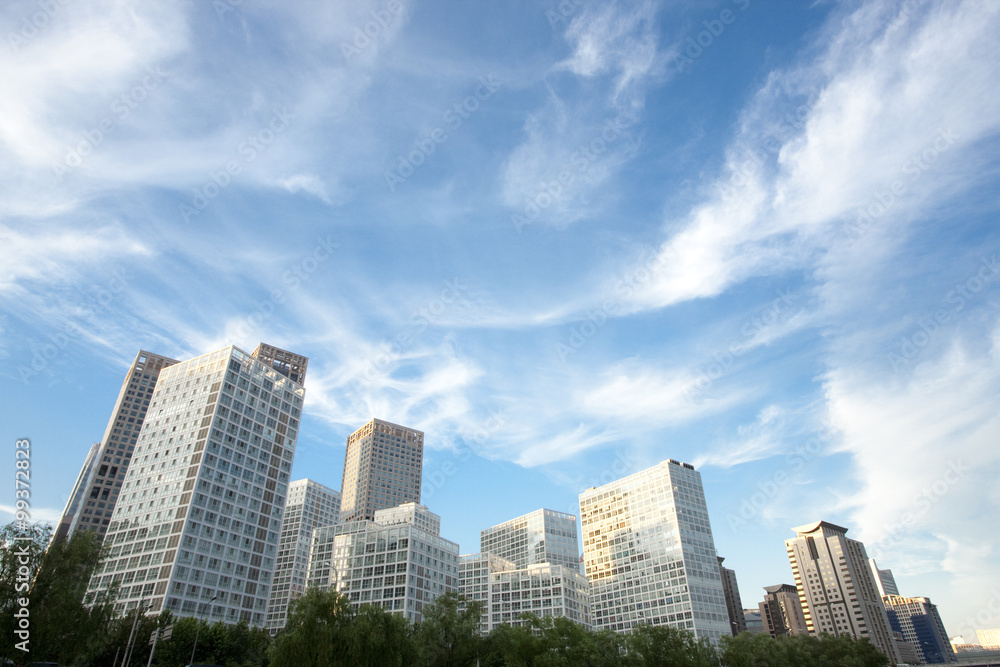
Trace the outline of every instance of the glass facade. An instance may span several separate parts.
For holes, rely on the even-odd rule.
[[[573,515],[546,509],[541,509],[481,531],[480,552],[496,554],[511,561],[519,568],[546,562],[561,565],[579,571],[579,545],[577,533],[577,518]]]
[[[731,632],[713,537],[700,475],[692,466],[669,460],[614,482],[585,491],[580,496],[585,572],[591,583],[591,607],[594,628],[625,632],[639,624],[664,625],[687,629],[714,642]]]

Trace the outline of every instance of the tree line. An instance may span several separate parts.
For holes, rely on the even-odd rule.
[[[413,624],[402,616],[368,604],[354,610],[342,594],[311,589],[290,604],[287,626],[273,638],[263,629],[172,616],[169,612],[147,616],[135,610],[125,616],[114,613],[114,592],[88,607],[82,603],[87,584],[103,553],[98,536],[87,532],[76,532],[72,538],[49,547],[51,528],[36,524],[22,531],[12,523],[0,530],[3,552],[0,561],[0,630],[0,664],[24,665],[35,660],[82,667],[103,667],[122,664],[130,635],[134,637],[129,665],[143,666],[149,661],[151,633],[172,624],[171,638],[157,641],[152,664],[161,667],[182,667],[189,663],[197,634],[196,663],[243,667],[468,667],[656,667],[883,667],[890,663],[869,641],[824,635],[776,638],[750,633],[724,638],[717,647],[685,630],[641,625],[629,634],[587,629],[567,619],[522,615],[523,625],[499,627],[485,636],[479,632],[482,603],[468,601],[452,592],[425,606],[421,623]],[[29,597],[30,621],[30,651],[18,649],[18,598]],[[30,590],[23,590],[24,567],[29,568]]]

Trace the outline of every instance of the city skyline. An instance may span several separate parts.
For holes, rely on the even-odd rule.
[[[932,599],[951,635],[1000,626],[999,499],[988,491],[1000,475],[1000,234],[996,224],[1000,120],[1000,8],[981,0],[666,3],[555,2],[480,6],[388,0],[280,6],[256,3],[47,3],[13,0],[0,7],[5,98],[0,129],[0,362],[3,442],[31,439],[31,518],[58,523],[64,509],[85,505],[94,488],[70,498],[93,443],[101,441],[137,351],[185,360],[230,345],[249,351],[262,339],[302,357],[273,357],[288,373],[309,373],[292,479],[309,478],[341,492],[347,438],[374,417],[425,433],[419,502],[441,516],[441,534],[474,553],[481,530],[543,507],[577,516],[579,494],[671,459],[690,462],[701,475],[716,548],[736,573],[742,604],[753,609],[767,587],[792,581],[783,544],[791,528],[820,518],[845,527],[893,577],[901,596]],[[12,519],[13,499],[0,500],[0,518]]]

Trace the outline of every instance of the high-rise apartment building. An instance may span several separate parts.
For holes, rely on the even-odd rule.
[[[890,569],[879,569],[874,558],[869,558],[869,565],[876,583],[879,593],[883,597],[889,595],[900,595],[899,591],[893,575]]]
[[[402,615],[417,624],[422,620],[423,607],[444,593],[457,591],[459,586],[458,545],[439,536],[440,518],[423,506],[409,502],[403,506],[377,510],[373,520],[362,519],[314,529],[307,586],[328,590],[332,589],[344,594],[355,608],[363,604],[372,604]]]
[[[373,520],[376,511],[411,502],[419,504],[424,433],[416,430],[377,419],[373,419],[348,437],[342,484],[341,521]]]
[[[317,527],[336,524],[339,516],[340,494],[319,483],[309,479],[295,480],[289,484],[269,603],[267,612],[266,627],[273,635],[285,626],[290,602],[305,592],[313,530]]]
[[[61,518],[54,532],[52,542],[57,542],[67,538],[70,534],[70,528],[84,502],[84,498],[90,490],[89,483],[96,469],[101,457],[102,447],[101,443],[94,443],[89,450],[87,457],[67,501]]]
[[[594,628],[625,632],[642,623],[683,628],[714,642],[731,633],[722,582],[700,474],[689,464],[668,460],[648,469],[599,487],[589,489],[580,495],[580,502],[585,570],[591,584],[591,604]]]
[[[85,601],[90,602],[116,584],[120,587],[116,607],[120,612],[141,606],[152,613],[166,609],[180,616],[193,616],[233,623],[243,620],[258,628],[264,624],[305,390],[283,372],[232,346],[166,367],[160,373],[105,540],[109,553],[90,580]]]
[[[53,539],[58,540],[70,537],[76,530],[93,531],[103,537],[107,531],[142,426],[160,373],[163,369],[179,362],[141,349],[133,362],[120,390],[114,409],[96,453],[92,450],[85,463],[59,523]]]
[[[812,634],[850,635],[857,639],[867,638],[895,664],[901,661],[863,543],[846,537],[847,529],[824,521],[794,528],[798,536],[785,542],[807,627]]]
[[[734,570],[723,566],[724,557],[718,557],[718,563],[732,636],[735,636],[746,630],[746,623],[736,577]]]
[[[758,603],[764,630],[773,637],[792,635],[809,634],[797,589],[794,585],[787,584],[782,584],[765,587],[766,594],[763,602]]]
[[[915,648],[920,661],[926,664],[942,664],[956,661],[951,645],[936,606],[926,597],[906,597],[895,595],[886,595],[883,600],[892,631],[902,634],[903,640]]]
[[[481,531],[480,552],[493,553],[511,561],[519,568],[545,562],[562,565],[579,571],[579,547],[576,516],[547,509],[540,509]]]

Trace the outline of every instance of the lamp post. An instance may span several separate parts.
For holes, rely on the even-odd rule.
[[[332,591],[336,592],[336,581],[338,577],[338,572],[336,568],[331,561],[325,561],[320,564],[329,566],[331,571],[329,579],[329,585]]]
[[[195,641],[193,646],[190,660],[189,664],[193,665],[194,663],[196,649],[200,632],[200,620],[195,616],[197,625]],[[217,599],[217,596],[213,596],[210,601],[208,607],[210,611],[211,604]]]

